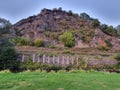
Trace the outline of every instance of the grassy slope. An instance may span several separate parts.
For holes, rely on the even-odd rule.
[[[98,73],[93,72],[87,73],[48,73],[30,72],[26,72],[22,73],[18,73],[16,74],[10,73],[1,73],[0,76],[0,90],[120,90],[120,74],[117,74],[101,73],[96,72]]]

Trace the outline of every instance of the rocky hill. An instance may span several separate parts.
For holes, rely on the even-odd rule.
[[[53,45],[55,46],[64,47],[64,44],[60,41],[59,40],[59,36],[63,34],[64,32],[68,31],[72,32],[75,42],[75,46],[73,47],[80,48],[91,48],[89,47],[97,48],[106,47],[113,48],[117,50],[120,50],[120,38],[116,36],[105,33],[102,27],[103,26],[99,24],[101,23],[96,19],[91,18],[86,14],[85,13],[80,15],[76,14],[71,11],[68,12],[63,10],[60,8],[58,9],[54,9],[52,10],[48,9],[44,9],[37,15],[31,16],[25,19],[23,19],[16,23],[13,27],[16,31],[16,34],[21,36],[25,38],[29,38],[32,40],[34,40],[38,38],[43,39],[44,43],[48,45]]]

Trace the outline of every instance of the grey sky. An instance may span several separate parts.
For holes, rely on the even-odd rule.
[[[50,9],[55,8],[61,7],[65,10],[72,10],[74,12],[80,14],[78,13],[84,12],[88,13],[91,17],[98,18],[102,23],[106,23],[107,24],[116,26],[116,25],[120,24],[120,0],[1,0],[0,5],[0,17],[1,17],[5,18],[9,20],[13,23],[14,23],[20,20],[20,19],[25,18],[32,15],[40,13],[41,9],[46,8]]]

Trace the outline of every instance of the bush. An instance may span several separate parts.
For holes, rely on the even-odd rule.
[[[108,51],[110,48],[106,46],[98,46],[97,49],[103,51]]]
[[[70,54],[71,53],[70,50],[65,50],[64,49],[63,54]]]
[[[92,27],[95,28],[99,26],[100,26],[100,21],[99,23],[98,19],[93,19],[92,23]]]
[[[108,47],[112,48],[113,46],[111,42],[109,41],[111,40],[105,40],[106,43]]]
[[[10,48],[3,48],[5,49],[0,49],[0,70],[4,70],[8,69],[12,71],[14,71],[18,69],[19,67],[19,62],[17,61],[18,55],[15,50],[16,49]]]
[[[75,42],[74,37],[72,33],[67,31],[68,32],[66,32],[59,36],[59,40],[63,42],[65,46],[66,47],[70,47],[70,48],[75,46]]]
[[[80,19],[81,18],[85,20],[91,20],[90,16],[86,13],[81,13],[80,15]]]
[[[19,67],[21,71],[28,70],[32,71],[40,69],[41,65],[41,63],[33,62],[31,58],[30,57],[26,57],[28,58],[23,62],[20,63],[20,67]]]
[[[34,44],[37,48],[38,47],[44,46],[44,42],[43,39],[35,39]]]
[[[88,38],[87,40],[87,36],[83,36],[82,38],[83,42],[88,43],[89,43]]]
[[[13,39],[11,39],[11,42],[15,44],[16,45],[32,45],[32,41],[28,38],[25,38],[17,37]]]
[[[61,66],[53,65],[48,65],[47,69],[46,67],[47,72],[54,71],[56,72],[63,69],[62,68]]]
[[[115,57],[116,60],[120,61],[120,53],[118,53]]]
[[[117,30],[112,26],[108,26],[104,24],[103,24],[101,28],[103,32],[109,35],[114,36],[119,36],[117,34]]]

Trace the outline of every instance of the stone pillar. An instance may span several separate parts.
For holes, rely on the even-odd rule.
[[[48,58],[47,61],[48,59],[47,63],[50,64],[50,56],[46,57]]]
[[[25,55],[23,53],[22,57],[22,61],[23,63],[25,59]]]
[[[32,59],[34,63],[35,61],[35,54],[33,54],[33,59]]]
[[[37,61],[39,64],[40,60],[40,57],[38,55],[38,59]]]
[[[74,58],[73,56],[71,61],[72,65],[74,65]]]
[[[55,57],[54,55],[52,59],[53,63],[54,65],[55,63]]]
[[[45,63],[45,55],[43,55],[43,63]]]
[[[60,62],[60,57],[58,55],[57,59],[57,63],[59,66]]]
[[[67,65],[71,64],[70,63],[70,59],[68,55],[67,60]]]
[[[64,67],[65,63],[65,58],[66,57],[62,56],[62,64]]]
[[[77,65],[79,64],[78,57],[77,55],[76,59]]]

